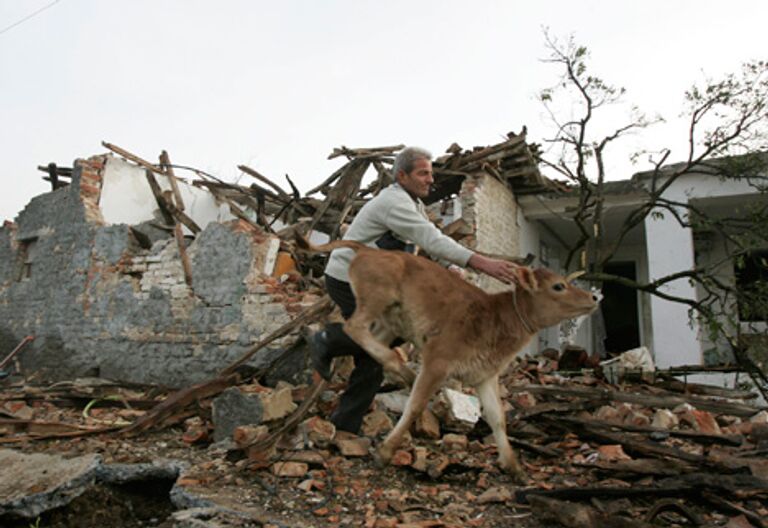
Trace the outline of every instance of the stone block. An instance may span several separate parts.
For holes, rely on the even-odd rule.
[[[214,441],[219,441],[231,438],[236,427],[244,425],[261,425],[263,414],[263,406],[259,397],[245,394],[236,387],[229,387],[219,396],[213,400],[212,409],[212,417],[214,425]]]

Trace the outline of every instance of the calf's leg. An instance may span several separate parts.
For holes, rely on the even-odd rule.
[[[433,395],[441,385],[447,376],[447,370],[437,365],[424,363],[420,370],[410,394],[404,411],[396,425],[377,450],[377,458],[380,463],[384,464],[390,461],[395,450],[402,441],[403,437],[417,417],[421,415]]]
[[[499,394],[498,375],[486,379],[475,387],[482,406],[482,415],[492,430],[498,453],[498,462],[503,470],[513,475],[516,479],[521,481],[525,479],[525,473],[519,463],[516,455],[509,442],[506,430],[506,418],[503,411]]]
[[[377,361],[386,369],[399,376],[409,386],[413,384],[415,376],[414,372],[405,364],[394,350],[380,341],[370,330],[373,323],[379,319],[384,310],[376,310],[361,302],[352,317],[346,321],[344,328],[347,334],[362,347]],[[378,332],[391,339],[392,334],[383,327]]]

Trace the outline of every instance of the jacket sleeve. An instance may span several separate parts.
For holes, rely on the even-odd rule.
[[[387,227],[402,239],[412,241],[426,251],[430,256],[448,261],[455,264],[465,267],[473,252],[444,234],[417,210],[415,205],[410,204],[397,204],[390,208],[385,220]]]

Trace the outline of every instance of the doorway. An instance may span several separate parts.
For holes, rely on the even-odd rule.
[[[626,286],[614,283],[604,283],[602,289],[603,299],[600,304],[604,320],[606,336],[605,341],[605,349],[609,357],[640,346],[640,331],[639,324],[637,291]],[[604,266],[605,273],[618,276],[635,281],[637,276],[635,262],[612,262]]]

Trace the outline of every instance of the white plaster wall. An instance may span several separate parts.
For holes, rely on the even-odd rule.
[[[99,203],[104,221],[110,224],[121,224],[134,225],[146,221],[157,220],[155,212],[158,208],[157,203],[148,183],[144,169],[117,157],[109,157],[103,172],[103,182]],[[213,195],[204,189],[197,188],[179,179],[178,184],[185,207],[184,212],[190,217],[203,229],[211,222],[220,222],[234,219],[227,205],[217,203]],[[166,177],[154,174],[162,190],[170,190],[171,186]]]
[[[650,348],[658,368],[684,365],[696,365],[701,363],[701,345],[698,339],[698,325],[689,316],[687,305],[671,301],[652,295],[650,299],[651,321],[653,336]],[[648,272],[650,281],[681,271],[690,270],[695,266],[694,259],[693,238],[691,230],[680,226],[670,213],[666,212],[663,218],[657,218],[651,215],[645,220]],[[661,287],[661,291],[676,297],[696,300],[696,292],[694,286],[685,278],[668,283]],[[679,200],[685,200],[684,196],[674,196]]]
[[[744,179],[738,181],[733,179],[723,180],[714,176],[690,174],[678,178],[663,195],[668,198],[672,197],[684,199],[695,199],[756,194],[755,189]],[[651,183],[646,180],[642,180],[646,184]]]
[[[690,318],[688,306],[662,299],[657,296],[650,296],[649,300],[652,331],[651,349],[659,369],[680,365],[695,365],[703,363],[703,350],[712,345],[703,338],[698,323]],[[650,281],[677,272],[695,268],[695,251],[692,231],[679,225],[669,212],[662,212],[664,219],[648,217],[645,222],[648,259],[648,277]],[[722,180],[715,177],[695,174],[682,177],[673,183],[665,193],[666,198],[685,203],[691,200],[745,196],[756,193],[747,181]],[[662,290],[674,296],[692,299],[698,299],[696,287],[687,280],[682,279],[668,284]]]

